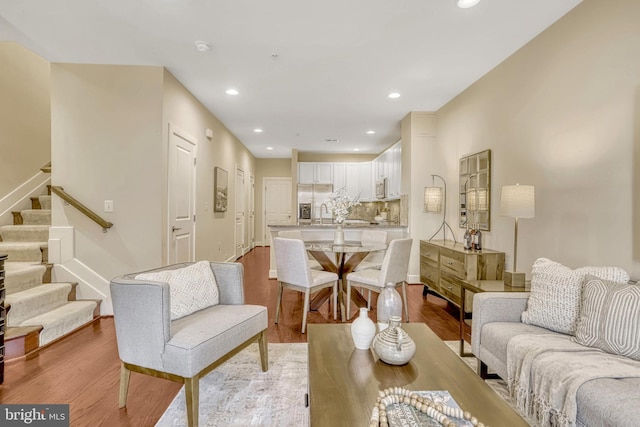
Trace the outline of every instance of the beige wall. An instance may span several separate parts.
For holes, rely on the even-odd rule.
[[[169,122],[197,139],[196,214],[196,259],[221,260],[233,259],[235,242],[235,198],[238,193],[234,178],[237,166],[245,172],[245,196],[248,203],[250,176],[255,176],[255,160],[245,147],[168,72],[160,67],[51,64],[52,97],[52,156],[55,166],[51,180],[114,225],[107,233],[72,207],[63,205],[58,198],[54,198],[52,222],[54,226],[74,226],[75,258],[107,280],[117,275],[167,264],[167,155]],[[228,171],[230,193],[229,212],[213,214],[213,166],[220,166]],[[103,213],[104,199],[114,200],[114,213]],[[207,128],[213,129],[214,137],[210,140],[204,136]]]
[[[265,245],[265,237],[263,234],[263,220],[264,206],[263,202],[264,184],[263,179],[266,177],[292,177],[291,168],[292,159],[284,159],[261,158],[256,160],[256,178],[255,182],[256,188],[255,210],[256,214],[256,243]]]
[[[10,42],[0,42],[0,129],[2,130],[0,138],[0,199],[32,177],[46,164],[51,160],[50,140],[51,136],[49,63],[16,43]]]
[[[637,188],[639,181],[638,162],[640,139],[638,135],[640,76],[640,3],[636,0],[585,0],[568,14],[437,112],[437,145],[448,168],[446,178],[449,183],[457,183],[457,159],[463,155],[487,149],[492,149],[492,212],[491,231],[485,234],[485,247],[506,251],[508,269],[512,267],[514,219],[498,216],[501,186],[518,183],[536,186],[536,218],[521,220],[519,228],[518,269],[529,274],[532,262],[539,257],[547,257],[573,266],[613,264],[625,268],[636,278],[640,278],[640,258],[638,254],[639,195]],[[448,222],[455,225],[457,198],[448,199]],[[459,238],[463,230],[457,228]]]
[[[256,177],[256,162],[254,157],[234,135],[175,79],[166,69],[164,73],[163,122],[163,146],[165,150],[168,145],[168,124],[171,123],[197,139],[197,151],[196,238],[196,259],[201,260],[224,261],[234,258],[235,238],[235,199],[240,193],[235,185],[236,168],[243,170],[245,178],[243,192],[245,199],[245,207],[249,207],[250,187],[250,176]],[[213,212],[213,177],[214,167],[221,167],[229,173],[229,199],[227,212]],[[213,138],[209,140],[205,135],[206,128],[213,130]],[[162,227],[164,243],[168,226]],[[250,232],[245,225],[245,240]],[[166,202],[162,206],[166,213]],[[256,201],[260,196],[256,193]]]
[[[51,67],[52,143],[52,184],[61,186],[76,199],[115,225],[107,234],[100,227],[72,207],[63,205],[57,196],[52,199],[52,225],[57,226],[73,226],[75,230],[75,258],[107,280],[117,275],[160,265],[163,260],[161,234],[165,175],[163,170],[162,93],[162,69],[158,67],[87,65],[52,63]],[[106,199],[114,201],[114,213],[103,213],[103,204]]]

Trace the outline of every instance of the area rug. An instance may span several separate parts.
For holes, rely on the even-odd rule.
[[[305,395],[308,391],[307,380],[307,344],[269,344],[269,372],[261,372],[258,346],[253,344],[200,380],[200,425],[209,427],[228,426],[306,427],[309,423],[309,412],[305,402]],[[187,425],[185,397],[183,387],[156,425],[160,427],[178,427]],[[506,383],[501,380],[486,380],[487,384],[515,410],[515,406],[509,396]],[[477,359],[473,357],[463,357],[462,359],[474,373],[477,367]],[[446,345],[458,356],[459,341],[445,341]],[[465,351],[471,351],[466,346]]]
[[[307,368],[308,360],[306,343],[288,344],[273,344],[269,343],[269,371],[261,372],[258,345],[253,344],[200,380],[199,426],[284,426],[301,427],[308,426],[309,411],[305,401],[305,396],[308,390],[307,381]],[[183,387],[155,426],[166,427],[187,426],[185,395]]]

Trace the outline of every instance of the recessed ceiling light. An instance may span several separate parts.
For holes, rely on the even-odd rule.
[[[359,148],[354,148],[353,151],[359,151]]]
[[[402,95],[401,94],[397,92],[393,92],[389,94],[388,97],[392,99],[398,98]]]
[[[368,130],[366,133],[370,135],[375,134],[375,131],[373,130]]]
[[[457,6],[460,8],[469,8],[474,6],[478,4],[480,0],[457,0]]]
[[[211,48],[209,43],[202,41],[196,41],[195,44],[196,49],[200,52],[206,52],[210,50]]]
[[[273,150],[273,147],[266,147],[266,150]]]
[[[263,131],[262,129],[258,128],[257,128],[253,130],[255,133],[262,133]]]
[[[239,91],[235,89],[231,88],[226,90],[226,94],[231,95],[238,95],[239,93]]]

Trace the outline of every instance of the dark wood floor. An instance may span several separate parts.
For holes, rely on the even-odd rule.
[[[70,404],[71,426],[153,426],[164,412],[180,388],[180,384],[135,373],[131,375],[127,408],[121,410],[117,408],[120,363],[118,358],[113,318],[107,317],[40,351],[38,355],[28,360],[20,359],[9,361],[5,366],[5,381],[0,387],[0,403],[59,404]],[[277,280],[268,280],[269,258],[269,248],[258,247],[239,260],[245,267],[245,299],[247,303],[267,305],[269,314],[269,343],[306,342],[306,336],[300,333],[302,314],[302,293],[285,289],[280,324],[274,324],[277,289]],[[408,291],[410,322],[425,322],[442,340],[456,340],[458,335],[457,311],[440,298],[429,295],[425,300],[422,296],[422,285],[409,285]],[[309,314],[308,323],[333,323],[326,304],[318,312]],[[352,305],[352,317],[358,311]]]

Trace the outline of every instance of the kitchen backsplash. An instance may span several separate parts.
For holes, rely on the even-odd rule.
[[[401,214],[400,207],[401,205],[400,200],[393,200],[395,201],[381,202],[363,202],[359,205],[354,207],[348,219],[358,219],[370,221],[374,221],[374,217],[379,215],[383,217],[386,211],[387,221],[393,223],[400,223]]]

